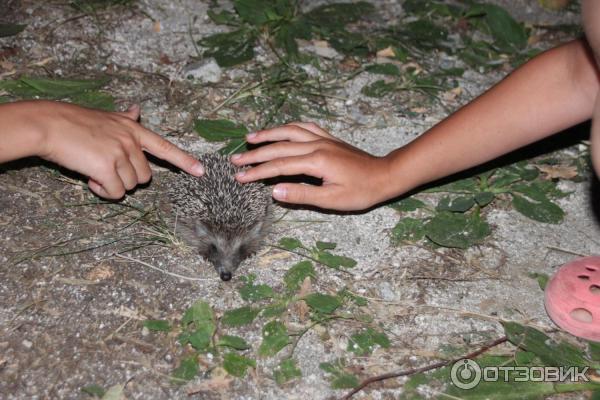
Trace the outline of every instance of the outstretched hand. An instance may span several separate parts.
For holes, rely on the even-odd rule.
[[[313,123],[292,123],[287,125],[247,135],[247,141],[252,144],[276,142],[244,153],[232,156],[232,162],[239,166],[259,163],[261,164],[237,174],[236,179],[241,182],[248,182],[278,176],[306,175],[322,179],[322,186],[313,185],[290,183],[279,183],[273,189],[273,197],[281,202],[311,205],[323,208],[348,211],[365,209],[388,198],[385,190],[389,179],[388,159],[371,155],[336,138]]]
[[[143,151],[169,162],[187,172],[198,176],[204,172],[199,161],[166,140],[137,123],[140,111],[138,106],[134,106],[125,112],[108,112],[85,108],[65,103],[51,102],[34,102],[38,108],[32,112],[32,118],[44,125],[42,139],[36,155],[83,174],[89,177],[89,188],[99,196],[111,199],[117,199],[123,196],[126,191],[149,181],[151,177],[151,169]]]

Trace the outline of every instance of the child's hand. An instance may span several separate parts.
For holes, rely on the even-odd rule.
[[[295,123],[249,135],[247,139],[249,143],[277,142],[245,153],[232,156],[232,162],[237,165],[244,165],[258,163],[263,163],[235,176],[241,182],[246,182],[283,175],[305,175],[321,178],[323,182],[321,186],[285,183],[277,184],[273,190],[273,197],[282,202],[313,205],[323,208],[341,210],[357,210],[364,209],[386,199],[388,182],[388,161],[384,158],[376,157],[339,140],[313,123]]]
[[[148,182],[151,177],[151,171],[143,150],[169,162],[187,172],[197,176],[203,173],[202,167],[197,160],[158,135],[146,129],[136,122],[139,116],[139,106],[133,106],[127,112],[115,113],[89,109],[69,104],[56,102],[32,102],[31,117],[43,131],[42,140],[38,147],[37,155],[43,158],[85,175],[89,177],[89,188],[101,197],[117,199],[123,196],[126,190],[132,189],[139,184]]]

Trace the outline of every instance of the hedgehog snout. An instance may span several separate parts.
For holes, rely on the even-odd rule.
[[[232,279],[233,274],[240,264],[246,257],[244,247],[239,244],[239,242],[228,240],[218,240],[217,243],[214,243],[209,247],[207,257],[209,261],[213,264],[222,281],[228,281]]]
[[[227,281],[231,280],[232,276],[233,275],[229,272],[221,272],[220,275],[221,280],[226,281]]]

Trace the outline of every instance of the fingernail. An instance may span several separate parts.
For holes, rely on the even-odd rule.
[[[273,190],[273,197],[276,199],[281,200],[285,200],[285,199],[287,195],[287,191],[284,187],[276,186],[275,186]]]
[[[201,163],[199,162],[193,166],[191,170],[194,175],[199,176],[203,175],[205,171]]]
[[[245,176],[246,175],[246,171],[241,171],[235,174],[236,178],[240,178]]]
[[[235,155],[234,153],[231,157],[231,159],[232,161],[237,160],[241,158],[241,154],[237,153]]]
[[[252,132],[250,133],[249,133],[246,135],[247,139],[251,139],[256,137],[257,135],[257,133],[256,132]]]

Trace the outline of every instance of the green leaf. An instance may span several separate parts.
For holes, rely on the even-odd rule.
[[[286,53],[294,59],[297,59],[298,53],[299,55],[298,45],[296,41],[295,32],[292,26],[288,24],[283,24],[276,33],[275,38],[275,42],[278,47],[285,49]]]
[[[368,300],[362,296],[356,295],[348,290],[349,289],[345,288],[338,292],[338,296],[342,298],[349,299],[355,304],[359,306],[364,306],[368,305]]]
[[[312,37],[312,30],[310,25],[303,19],[298,19],[281,25],[275,36],[275,41],[278,47],[284,48],[286,52],[293,60],[298,61],[299,57],[298,45],[295,39],[302,39],[307,40]]]
[[[518,172],[514,170],[507,168],[499,168],[494,171],[491,187],[499,189],[504,189],[514,183],[522,180],[522,179]]]
[[[445,184],[435,187],[430,188],[424,191],[430,193],[442,192],[463,193],[470,193],[475,194],[479,192],[479,188],[478,183],[474,178],[467,178]]]
[[[325,251],[319,251],[316,257],[318,261],[327,266],[334,269],[347,268],[353,268],[357,263],[356,261],[348,257],[344,256],[335,255],[329,252]]]
[[[198,300],[186,310],[182,319],[182,324],[185,326],[193,322],[197,324],[214,324],[214,315],[212,310],[209,304],[202,300]]]
[[[417,210],[417,209],[426,207],[425,203],[413,197],[409,197],[391,204],[389,206],[398,211],[408,212]]]
[[[400,75],[400,70],[396,65],[389,63],[385,63],[383,64],[373,64],[366,67],[365,68],[366,71],[375,74],[398,76]]]
[[[487,205],[493,201],[495,197],[495,194],[491,192],[478,192],[474,197],[475,200],[480,207],[483,207]]]
[[[296,378],[302,377],[302,373],[300,369],[296,365],[295,359],[288,358],[281,361],[279,365],[274,369],[274,378],[278,385],[282,385]]]
[[[217,24],[237,26],[236,25],[240,24],[238,18],[232,13],[228,11],[224,10],[218,13],[208,9],[207,14],[211,20]]]
[[[100,398],[106,393],[106,390],[102,387],[98,385],[94,384],[80,388],[82,392],[88,394],[88,395]]]
[[[542,202],[550,201],[544,190],[541,186],[537,185],[534,183],[526,184],[522,184],[518,183],[510,186],[511,192],[517,192],[524,195],[529,198],[535,201]]]
[[[358,386],[360,382],[356,376],[345,371],[344,366],[343,360],[339,360],[335,363],[325,362],[319,364],[319,368],[325,372],[331,374],[330,380],[331,382],[331,387],[334,389],[349,389]]]
[[[195,122],[194,128],[197,133],[207,141],[214,142],[224,141],[230,139],[245,139],[245,135],[249,132],[243,125],[239,125],[229,120],[210,120],[202,119]]]
[[[600,362],[600,343],[598,342],[594,342],[588,341],[588,352],[590,355],[591,360],[595,361],[596,362]]]
[[[0,81],[0,89],[4,89],[14,96],[27,99],[32,98],[62,99],[74,96],[79,96],[82,102],[86,101],[91,102],[90,96],[102,97],[97,92],[93,95],[83,96],[87,91],[94,91],[104,86],[108,81],[108,79],[89,80],[77,80],[55,79],[37,78],[23,77],[17,80],[10,80]],[[101,100],[106,103],[106,96]]]
[[[23,77],[19,79],[23,84],[33,89],[41,94],[46,94],[55,97],[67,97],[71,95],[78,94],[86,91],[99,89],[107,83],[109,79],[91,80],[70,80],[56,79],[34,78]]]
[[[180,342],[184,344],[188,343],[198,351],[204,351],[208,349],[211,343],[211,340],[214,333],[214,326],[204,325],[200,325],[194,330],[190,332],[186,333],[185,332],[180,335]]]
[[[519,167],[519,172],[518,172],[521,178],[527,181],[531,181],[535,179],[539,176],[539,170],[535,168],[531,168],[524,167],[520,168]]]
[[[537,280],[539,286],[542,291],[545,290],[547,284],[549,280],[549,276],[546,274],[534,272],[530,272],[532,273],[529,273],[529,277]]]
[[[221,318],[221,322],[226,325],[231,326],[240,326],[250,324],[256,317],[260,313],[261,309],[255,308],[249,306],[245,306],[235,309],[226,311]]]
[[[239,138],[235,139],[232,139],[227,142],[227,144],[218,150],[219,153],[227,156],[238,153],[244,152],[248,150],[247,141],[243,138]]]
[[[487,222],[481,219],[478,213],[472,213],[468,215],[448,212],[439,212],[425,226],[426,236],[433,242],[440,246],[465,249],[474,244],[481,243],[490,233],[490,228]]]
[[[540,222],[556,224],[560,223],[563,219],[564,215],[564,211],[557,205],[549,200],[537,202],[533,202],[512,192],[512,203],[514,208],[519,212],[529,218]]]
[[[316,248],[319,250],[332,250],[336,248],[337,246],[337,244],[332,242],[327,242],[317,241],[316,244]]]
[[[336,372],[337,366],[332,363],[328,362],[323,362],[319,364],[319,368],[325,372],[328,373],[332,374]]]
[[[271,318],[276,317],[282,314],[287,311],[288,306],[288,302],[286,301],[280,301],[282,302],[277,302],[269,305],[265,307],[264,308],[262,313],[261,316],[265,318]]]
[[[304,247],[301,241],[297,239],[288,237],[284,237],[279,240],[278,245],[283,248],[287,250],[295,250],[295,249]]]
[[[14,24],[0,24],[0,37],[5,37],[12,36],[16,35],[24,30],[27,26],[28,25]]]
[[[268,13],[276,14],[275,9],[271,7],[274,1],[266,0],[234,0],[234,7],[239,16],[246,22],[258,26],[263,25],[269,21]]]
[[[150,330],[155,331],[164,331],[166,332],[171,330],[171,327],[168,321],[164,320],[145,320],[147,321],[143,321],[143,326]]]
[[[262,356],[273,356],[290,343],[290,340],[288,334],[287,329],[283,323],[276,321],[271,321],[264,326],[262,332],[263,340],[257,353]]]
[[[258,301],[273,298],[274,292],[272,288],[266,284],[262,284],[254,285],[254,276],[250,275],[247,279],[246,284],[240,288],[238,290],[243,300],[248,301]]]
[[[179,366],[174,370],[172,376],[177,379],[173,381],[176,383],[184,383],[180,381],[188,381],[194,378],[198,373],[198,364],[196,355],[192,355],[185,358],[181,361]]]
[[[312,310],[324,314],[332,314],[341,304],[339,297],[318,293],[313,293],[304,297],[303,299]]]
[[[316,274],[313,265],[310,261],[306,260],[297,263],[293,266],[285,273],[284,277],[284,281],[286,285],[289,290],[294,291],[298,290],[300,286],[306,277],[311,277],[313,280],[316,279]]]
[[[408,14],[413,14],[421,16],[432,15],[443,17],[448,17],[457,18],[461,17],[461,10],[459,7],[435,1],[411,0],[406,0],[402,5],[403,10]]]
[[[348,373],[344,373],[335,377],[331,382],[331,387],[334,389],[349,389],[357,387],[361,383],[355,375]]]
[[[331,32],[327,37],[330,44],[334,49],[346,55],[360,57],[366,57],[370,52],[368,45],[368,38],[364,35],[360,33],[347,31],[342,29],[342,30]]]
[[[365,86],[361,89],[361,93],[367,96],[376,98],[380,98],[392,92],[396,89],[397,83],[393,82],[388,83],[383,80],[378,80]]]
[[[408,42],[414,46],[424,49],[428,49],[430,50],[444,48],[444,43],[447,39],[448,33],[446,29],[434,23],[428,19],[419,19],[408,23],[404,23],[401,29],[396,33],[396,37],[404,43]]]
[[[470,209],[475,205],[475,198],[472,196],[462,196],[452,199],[448,196],[446,196],[441,199],[436,208],[439,211],[447,211],[464,213]]]
[[[510,192],[518,192],[533,200],[542,202],[547,201],[551,198],[560,198],[565,197],[568,193],[563,192],[556,187],[556,183],[549,181],[536,180],[536,181],[525,184],[518,183],[510,185]]]
[[[245,350],[250,348],[250,345],[242,338],[238,336],[225,335],[220,337],[218,344],[218,346],[222,346],[232,348],[238,350]]]
[[[338,30],[348,24],[354,22],[375,11],[375,7],[370,3],[363,1],[351,3],[335,3],[316,7],[308,12],[305,17],[310,23],[312,25],[328,29],[329,30]]]
[[[202,46],[208,48],[203,54],[204,57],[213,57],[220,67],[229,67],[241,64],[251,60],[254,56],[254,48],[257,38],[256,34],[247,28],[242,28],[231,32],[223,33],[218,33],[204,38],[198,42]]]
[[[511,343],[525,350],[536,354],[546,366],[573,366],[584,367],[592,365],[591,361],[587,359],[583,351],[577,347],[565,341],[557,342],[542,332],[530,327],[525,326],[514,322],[502,322],[506,335]]]
[[[102,400],[120,400],[124,398],[124,394],[123,394],[125,386],[124,384],[116,384],[107,389],[103,396],[102,395]]]
[[[363,356],[371,354],[376,345],[386,348],[390,348],[390,341],[385,333],[376,331],[371,328],[367,328],[367,329],[359,333],[352,335],[348,343],[347,350],[353,352],[359,356]]]
[[[392,232],[392,236],[395,242],[416,242],[424,238],[425,232],[425,222],[424,220],[407,217],[399,221],[393,229]]]
[[[511,15],[506,10],[499,6],[491,4],[476,4],[467,12],[466,17],[471,18],[476,17],[481,19],[487,31],[495,40],[495,45],[503,51],[512,52],[525,48],[527,44],[528,37],[524,27],[513,19]]]
[[[223,367],[230,375],[235,376],[241,378],[245,376],[248,368],[250,367],[255,368],[256,366],[256,361],[232,352],[231,352],[224,355],[223,360]]]
[[[114,97],[110,94],[97,91],[87,91],[82,93],[69,96],[71,102],[85,107],[99,109],[107,111],[115,111],[116,107]]]
[[[210,346],[212,337],[216,330],[216,326],[214,314],[209,304],[202,300],[198,300],[190,307],[186,311],[182,319],[182,324],[184,328],[184,332],[180,333],[179,340],[183,345],[188,343],[196,349],[200,351],[204,351]]]

